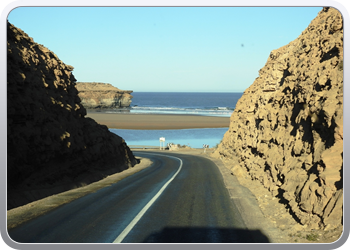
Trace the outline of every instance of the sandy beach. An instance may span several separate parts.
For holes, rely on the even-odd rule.
[[[110,113],[88,112],[86,116],[91,118],[100,124],[106,125],[108,128],[125,129],[145,129],[150,130],[173,129],[207,128],[218,128],[229,127],[229,122],[230,118],[228,117],[201,116],[197,115],[171,115],[149,114],[140,114]]]

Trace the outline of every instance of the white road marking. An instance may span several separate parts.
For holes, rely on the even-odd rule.
[[[123,240],[137,223],[149,208],[157,199],[162,193],[169,184],[176,176],[180,171],[182,167],[183,163],[181,159],[173,156],[166,155],[162,155],[160,156],[164,156],[177,159],[180,161],[180,165],[178,170],[177,171],[168,182],[166,182],[163,186],[158,192],[145,206],[129,224],[122,232],[113,242],[114,243],[121,243]],[[159,154],[153,154],[152,152],[152,155],[161,155]]]

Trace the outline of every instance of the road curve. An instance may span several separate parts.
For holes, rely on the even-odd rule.
[[[154,162],[151,166],[108,187],[99,190],[55,209],[48,213],[8,231],[9,235],[14,241],[22,243],[111,243],[115,242],[130,243],[219,243],[223,242],[230,243],[268,242],[267,238],[258,231],[247,230],[237,209],[230,199],[228,192],[223,183],[221,174],[215,164],[208,159],[198,156],[153,152],[134,151],[134,155],[149,158]]]

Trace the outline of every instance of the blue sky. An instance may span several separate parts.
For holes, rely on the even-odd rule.
[[[118,88],[137,92],[146,91],[242,92],[251,85],[258,75],[258,70],[264,66],[271,51],[287,44],[298,37],[323,8],[320,7],[19,7],[10,12],[8,21],[25,32],[37,42],[52,50],[64,63],[74,66],[73,73],[77,81],[110,83]]]

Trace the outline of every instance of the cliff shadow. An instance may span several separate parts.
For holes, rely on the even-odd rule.
[[[292,74],[287,70],[289,69],[284,69],[283,71],[283,75],[279,83],[279,86],[283,86],[284,83],[286,78]]]
[[[301,224],[300,220],[293,211],[293,210],[290,205],[289,202],[290,201],[285,198],[284,197],[283,195],[285,192],[286,191],[280,188],[278,190],[278,194],[274,197],[278,198],[278,202],[283,205],[284,205],[288,212],[293,218],[297,223]]]
[[[340,175],[341,179],[339,181],[335,182],[335,187],[336,185],[337,190],[343,189],[343,163],[340,170]],[[344,160],[343,156],[343,152],[342,151],[341,155]]]
[[[296,136],[298,130],[302,127],[303,132],[302,141],[307,142],[312,145],[314,140],[312,131],[316,131],[325,143],[326,148],[329,148],[334,145],[335,141],[334,133],[335,134],[336,123],[333,116],[329,126],[327,120],[328,119],[327,114],[322,109],[316,113],[309,113],[308,115],[301,118],[297,122],[297,118],[301,112],[303,112],[307,107],[309,103],[297,101],[294,105],[292,110],[292,114],[290,118],[290,124],[294,127],[290,133],[291,136]],[[301,88],[294,88],[292,91],[293,99],[297,98],[297,97],[300,92]],[[321,97],[320,101],[322,102],[325,100]],[[312,121],[311,116],[314,116],[314,121]]]
[[[150,235],[145,239],[144,239],[143,243],[270,243],[268,237],[263,234],[260,230],[253,230],[233,228],[226,228],[204,227],[165,227],[159,232],[154,233]]]

